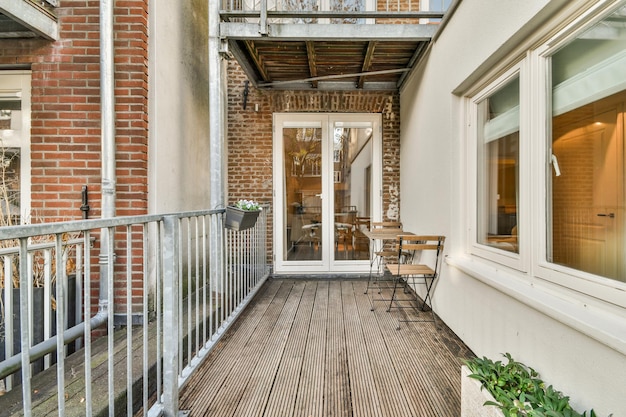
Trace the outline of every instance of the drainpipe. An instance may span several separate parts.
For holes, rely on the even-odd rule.
[[[100,77],[101,113],[101,218],[111,218],[115,216],[116,196],[116,171],[115,148],[115,116],[113,32],[114,0],[100,0]],[[99,304],[99,312],[107,312],[109,305],[109,292],[112,292],[108,285],[109,268],[112,268],[112,261],[109,257],[109,241],[109,229],[101,229],[101,250],[99,260],[100,271]]]
[[[226,126],[225,107],[226,84],[223,63],[220,55],[221,43],[219,30],[220,20],[220,2],[210,0],[208,14],[208,30],[209,34],[208,43],[209,97],[209,120],[210,130],[209,134],[210,154],[210,207],[213,209],[225,207],[225,185],[224,174],[226,166],[225,124]],[[210,275],[212,279],[212,287],[221,292],[221,282],[223,263],[223,248],[221,223],[217,221],[211,228],[210,243]]]

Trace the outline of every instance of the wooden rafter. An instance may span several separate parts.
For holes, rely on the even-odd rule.
[[[252,60],[253,60],[260,75],[263,81],[268,82],[270,79],[268,75],[264,64],[256,49],[253,41],[249,40],[245,40],[244,42]]]
[[[369,41],[368,45],[364,60],[363,59],[362,72],[369,72],[372,65],[374,54],[378,41]],[[365,80],[365,76],[360,76],[358,81],[357,88],[362,89],[364,85]]]
[[[312,78],[317,77],[318,73],[317,71],[316,58],[315,48],[313,42],[307,40],[306,44],[307,54],[310,76]],[[311,81],[313,88],[317,88],[318,84],[317,80]]]

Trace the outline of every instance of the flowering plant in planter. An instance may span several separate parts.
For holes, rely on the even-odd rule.
[[[245,211],[258,211],[262,210],[261,206],[256,202],[252,200],[241,199],[235,203],[235,207]]]
[[[242,231],[253,227],[256,223],[259,214],[262,209],[260,205],[256,201],[243,199],[238,201],[232,206],[228,206],[226,209],[226,215],[224,224],[226,228],[238,231]]]

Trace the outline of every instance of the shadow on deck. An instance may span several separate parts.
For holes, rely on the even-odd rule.
[[[372,312],[369,298],[364,293],[366,280],[270,279],[239,319],[225,335],[181,392],[180,410],[190,410],[190,415],[249,416],[460,416],[460,359],[472,357],[472,353],[445,324],[438,320],[438,329],[430,322],[404,324],[397,330],[397,314],[414,314],[406,312],[387,312],[386,307],[379,303]]]

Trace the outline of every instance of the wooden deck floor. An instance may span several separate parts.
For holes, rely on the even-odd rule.
[[[437,330],[432,322],[403,324],[397,331],[397,312],[388,313],[381,303],[371,312],[369,297],[363,293],[367,282],[358,280],[314,280],[270,279],[246,310],[215,348],[181,392],[180,410],[190,410],[190,417],[209,416],[300,416],[304,417],[331,416],[455,417],[460,415],[460,358],[472,357],[472,352],[439,320]]]

